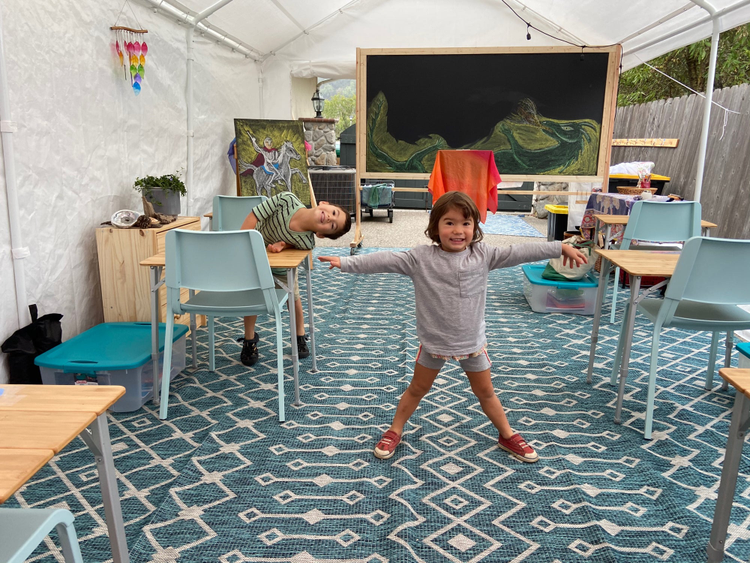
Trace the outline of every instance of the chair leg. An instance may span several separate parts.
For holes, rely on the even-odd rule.
[[[718,347],[719,332],[713,332],[711,342],[709,353],[709,360],[705,383],[705,390],[711,390],[715,369],[716,358]]]
[[[731,359],[733,344],[733,330],[728,330],[727,332],[725,354],[725,358],[724,367],[731,367]],[[728,388],[729,383],[726,379],[722,379],[722,383],[721,390],[725,392]]]
[[[610,385],[616,385],[618,376],[622,362],[623,351],[625,338],[626,324],[626,319],[628,318],[630,303],[628,302],[625,307],[623,318],[614,359],[610,379]]]
[[[197,369],[197,330],[196,315],[191,313],[190,318],[191,346],[192,350],[192,366],[193,370]],[[193,290],[190,291],[194,294]]]
[[[82,555],[80,549],[75,529],[73,522],[61,522],[55,526],[61,544],[64,561],[67,563],[83,563]]]
[[[215,369],[215,344],[214,321],[214,317],[209,315],[207,319],[208,337],[209,359],[209,370],[213,372]]]
[[[616,267],[615,271],[613,292],[612,299],[612,306],[611,310],[610,323],[614,324],[615,320],[616,306],[618,287],[620,272],[620,268]]]
[[[646,416],[644,434],[644,439],[651,439],[653,422],[653,415],[655,396],[655,382],[658,363],[658,353],[659,347],[661,326],[657,324],[654,328],[649,366],[649,375],[647,393]]]
[[[283,346],[284,348],[282,322],[280,311],[276,311],[275,319],[276,321],[276,337],[277,359],[277,376],[278,398],[279,403],[278,408],[280,422],[285,422],[285,402],[284,383],[283,360]],[[292,328],[292,334],[294,334],[294,328]]]
[[[172,358],[172,342],[174,330],[174,316],[168,306],[165,336],[163,370],[161,394],[160,413],[159,418],[163,420],[167,418],[168,405],[169,399],[170,378]]]

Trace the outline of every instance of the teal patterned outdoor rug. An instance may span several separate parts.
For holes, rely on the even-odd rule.
[[[668,330],[662,336],[653,441],[642,438],[649,333],[643,320],[636,323],[633,358],[621,425],[612,423],[616,390],[607,383],[619,326],[603,323],[593,387],[584,383],[592,317],[532,313],[523,296],[520,266],[491,273],[486,324],[495,385],[512,425],[539,451],[537,464],[520,463],[495,446],[496,433],[481,411],[458,364],[448,363],[406,428],[405,438],[392,460],[377,460],[370,451],[392,418],[397,401],[410,380],[417,346],[411,281],[398,275],[352,275],[315,267],[314,280],[319,372],[309,374],[310,360],[302,360],[302,406],[292,406],[291,370],[287,364],[287,423],[277,422],[272,322],[260,325],[262,362],[249,369],[238,363],[241,320],[225,319],[218,327],[217,373],[207,372],[206,331],[199,331],[199,370],[189,368],[173,382],[168,421],[159,421],[150,402],[138,412],[111,415],[110,426],[132,562],[291,562],[568,562],[661,561],[684,563],[704,561],[735,390],[702,390],[709,343],[707,335]],[[90,453],[77,439],[5,505],[64,506],[73,511],[85,561],[100,563],[110,559],[97,478]],[[727,562],[750,559],[750,463],[743,458],[727,545]],[[61,561],[48,543],[39,549],[33,561]],[[349,249],[323,249],[315,252],[342,255]]]
[[[485,223],[480,223],[480,227],[485,234],[532,237],[543,237],[547,236],[540,232],[524,220],[521,216],[498,213],[495,214],[488,212]]]

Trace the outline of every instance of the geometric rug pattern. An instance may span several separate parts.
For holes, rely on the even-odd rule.
[[[642,439],[650,331],[642,318],[636,320],[630,373],[620,426],[613,423],[616,390],[607,383],[619,327],[602,320],[593,386],[585,383],[592,316],[533,313],[523,297],[520,266],[491,272],[487,300],[487,333],[494,385],[512,426],[539,452],[540,462],[523,465],[496,447],[497,433],[483,414],[458,363],[448,362],[405,428],[404,440],[391,460],[378,460],[370,452],[390,422],[399,398],[411,379],[417,346],[412,283],[405,276],[343,274],[317,264],[313,272],[318,372],[312,373],[309,359],[300,363],[302,405],[294,406],[290,361],[286,362],[287,422],[278,423],[273,322],[259,323],[261,361],[250,369],[239,363],[241,319],[217,319],[216,372],[207,371],[207,333],[199,329],[198,370],[188,366],[172,383],[168,421],[160,421],[151,402],[137,412],[108,415],[131,561],[135,563],[198,562],[495,562],[664,561],[680,563],[704,561],[735,390],[721,391],[718,375],[712,392],[702,389],[710,339],[704,334],[669,329],[663,332],[658,375],[653,440]],[[72,510],[85,562],[111,561],[95,465],[85,445],[77,438],[12,498],[5,506],[64,507]],[[746,456],[742,460],[727,544],[727,562],[750,559],[750,465]],[[47,540],[29,561],[63,561],[54,544]],[[345,255],[349,250],[325,248],[315,253]]]
[[[494,214],[488,212],[485,223],[480,223],[480,227],[485,234],[530,237],[547,237],[531,225],[523,220],[521,216],[498,213]]]

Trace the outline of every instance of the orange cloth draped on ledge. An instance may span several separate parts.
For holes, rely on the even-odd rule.
[[[495,164],[493,151],[487,150],[441,150],[437,152],[435,163],[427,186],[435,203],[442,194],[451,191],[459,191],[468,195],[476,204],[479,210],[481,221],[485,222],[488,209],[494,213],[497,211],[497,185],[502,180]]]

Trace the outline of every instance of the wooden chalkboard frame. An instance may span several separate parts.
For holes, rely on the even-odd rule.
[[[605,78],[603,108],[600,122],[601,128],[597,161],[597,171],[595,175],[573,176],[543,174],[515,175],[501,172],[503,181],[514,182],[540,181],[549,182],[589,182],[601,185],[603,191],[607,192],[612,138],[616,107],[617,90],[619,79],[619,68],[622,55],[622,47],[618,45],[603,47],[587,47],[582,51],[580,47],[565,46],[557,47],[453,48],[415,49],[357,49],[357,73],[356,77],[357,95],[356,120],[358,124],[367,124],[367,103],[368,57],[375,55],[461,55],[544,54],[567,53],[571,54],[604,53],[608,55]],[[429,180],[430,173],[417,173],[377,172],[367,170],[367,126],[357,126],[356,159],[357,181],[356,185],[360,187],[362,179],[377,179],[394,180],[398,185],[398,180]],[[354,239],[350,244],[353,253],[355,248],[362,245],[363,237],[360,227],[360,197],[356,197],[356,226]],[[508,83],[512,86],[512,76]]]
[[[604,185],[608,174],[611,143],[614,120],[621,53],[621,45],[604,47],[586,47],[585,53],[604,53],[608,54],[604,100],[601,118],[601,130],[596,175],[574,176],[542,174],[519,175],[501,174],[504,181],[549,181],[572,182],[594,182]],[[402,49],[357,49],[357,124],[367,124],[367,103],[368,57],[375,55],[454,55],[553,54],[560,53],[581,54],[581,48],[565,46],[559,47],[506,48],[478,48]],[[429,173],[367,171],[367,127],[357,127],[357,170],[361,178],[396,179],[429,179]],[[512,88],[514,78],[508,77],[508,85]]]

